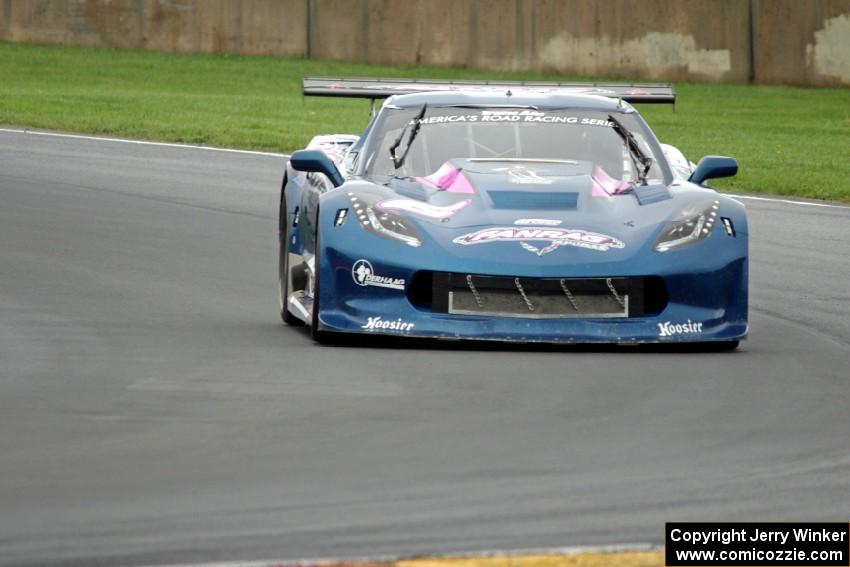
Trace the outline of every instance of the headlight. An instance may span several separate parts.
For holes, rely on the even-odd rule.
[[[717,217],[719,206],[719,201],[702,201],[687,206],[670,220],[665,226],[655,244],[655,250],[662,252],[675,248],[679,248],[693,244],[707,238]]]
[[[374,205],[378,201],[378,197],[373,195],[349,193],[348,195],[358,220],[363,228],[372,233],[385,238],[396,240],[415,247],[421,246],[422,242],[415,228],[409,220],[394,212],[375,209]]]

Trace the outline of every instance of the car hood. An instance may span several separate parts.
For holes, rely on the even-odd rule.
[[[635,187],[630,183],[612,179],[600,167],[584,161],[550,160],[503,160],[456,159],[447,162],[434,174],[424,177],[394,178],[379,187],[388,189],[395,194],[393,198],[384,191],[379,207],[409,215],[422,221],[436,223],[445,228],[470,227],[519,223],[533,225],[529,220],[547,221],[538,224],[545,226],[556,221],[608,227],[617,221],[638,223],[642,218],[656,223],[659,212],[662,217],[670,211],[675,194],[668,185],[658,184]],[[650,205],[665,203],[661,208]]]
[[[559,160],[488,160],[456,159],[445,163],[437,172],[426,177],[394,178],[382,184],[354,179],[345,185],[352,194],[366,195],[374,210],[394,212],[411,221],[434,245],[464,256],[459,247],[474,255],[478,244],[493,242],[514,243],[507,250],[520,245],[527,251],[541,256],[552,245],[561,246],[567,241],[571,247],[586,250],[589,262],[600,251],[612,253],[603,255],[609,259],[626,257],[652,244],[665,221],[693,200],[719,197],[712,190],[686,186],[668,186],[660,183],[638,186],[610,178],[600,167],[589,162]]]

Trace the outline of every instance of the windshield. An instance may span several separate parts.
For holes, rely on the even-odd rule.
[[[641,174],[632,153],[610,118],[610,112],[583,110],[538,110],[527,108],[428,107],[421,120],[418,130],[414,129],[416,119],[422,112],[422,107],[405,109],[386,109],[365,157],[365,174],[369,176],[424,176],[434,172],[447,161],[454,158],[499,159],[554,159],[592,162],[613,178],[637,183]],[[633,113],[619,114],[615,118],[632,133],[642,151],[652,162],[646,181],[658,181],[664,179],[657,153],[646,139],[646,127]],[[393,154],[406,156],[403,160],[393,159]],[[392,148],[401,139],[400,146]]]

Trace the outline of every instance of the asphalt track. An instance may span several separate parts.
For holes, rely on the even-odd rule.
[[[662,541],[663,522],[675,520],[848,520],[850,505],[850,208],[807,207],[747,200],[751,218],[751,337],[738,352],[721,354],[507,348],[423,343],[325,347],[312,344],[306,332],[279,324],[276,294],[276,210],[283,157],[0,133],[0,565],[143,564],[244,559],[379,555]]]

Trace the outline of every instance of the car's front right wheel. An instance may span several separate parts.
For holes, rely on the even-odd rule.
[[[289,311],[288,303],[289,293],[289,288],[291,277],[289,263],[289,250],[290,228],[292,224],[288,217],[285,195],[281,197],[280,216],[279,281],[280,316],[283,322],[288,325],[302,325],[303,323]]]
[[[316,232],[314,240],[315,244],[314,263],[313,282],[312,289],[313,293],[311,325],[310,326],[311,338],[315,341],[321,343],[325,343],[329,342],[329,333],[320,329],[320,267],[320,252],[321,248],[320,243],[320,231],[318,227],[320,218],[318,209],[316,214],[317,222]]]

